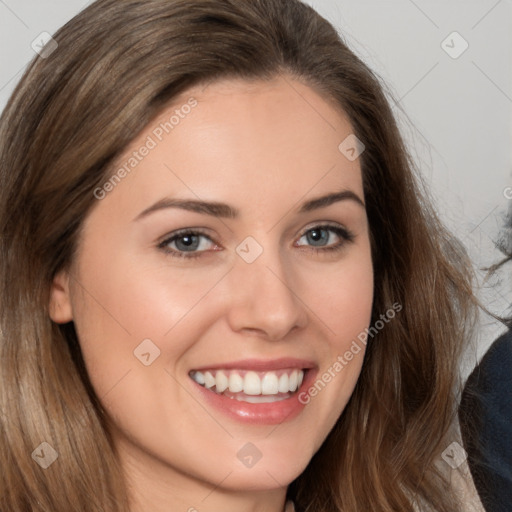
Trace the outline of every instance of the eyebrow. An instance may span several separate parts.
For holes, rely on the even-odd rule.
[[[157,211],[172,208],[176,208],[221,218],[234,219],[239,218],[239,211],[236,209],[224,203],[193,200],[187,200],[175,198],[163,198],[140,213],[133,221],[137,221]],[[318,209],[327,207],[337,202],[350,200],[355,202],[365,209],[365,204],[357,194],[350,190],[342,190],[342,191],[325,195],[308,201],[302,204],[299,213],[306,213]]]

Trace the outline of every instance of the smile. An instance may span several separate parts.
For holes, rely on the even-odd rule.
[[[265,425],[277,424],[292,421],[305,409],[304,403],[298,399],[298,395],[310,386],[318,372],[318,367],[313,361],[301,360],[294,358],[282,358],[274,360],[263,360],[249,359],[193,369],[188,374],[194,385],[196,397],[207,408],[212,408],[230,417],[238,422]]]
[[[190,376],[198,384],[211,391],[229,398],[250,403],[269,403],[289,399],[300,387],[304,378],[305,370],[293,368],[270,371],[252,371],[237,369],[229,370],[225,369],[201,371],[191,371]]]

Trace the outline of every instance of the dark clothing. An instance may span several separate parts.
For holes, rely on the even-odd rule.
[[[474,482],[486,512],[512,512],[512,331],[508,331],[493,343],[481,361],[468,378],[463,393],[459,413],[462,437],[468,456],[468,462]]]

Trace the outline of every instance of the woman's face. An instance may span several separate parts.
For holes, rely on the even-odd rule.
[[[269,82],[223,81],[187,90],[133,142],[114,168],[84,224],[76,258],[69,271],[60,273],[53,283],[51,311],[55,322],[74,321],[90,380],[109,417],[119,454],[136,487],[157,493],[167,486],[179,488],[178,497],[199,489],[197,504],[216,487],[210,502],[225,492],[283,489],[302,472],[343,411],[359,377],[365,346],[355,351],[353,341],[369,325],[373,295],[373,273],[359,159],[341,143],[353,132],[347,119],[311,89],[287,76]]]

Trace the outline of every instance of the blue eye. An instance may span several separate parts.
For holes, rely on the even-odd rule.
[[[316,226],[306,231],[299,240],[306,239],[307,243],[310,244],[315,252],[320,252],[341,250],[345,245],[345,244],[354,240],[354,235],[347,230],[339,226],[325,225]],[[341,240],[337,242],[332,242],[337,236]],[[302,246],[302,244],[298,244],[298,246]]]
[[[173,257],[190,258],[188,259],[200,257],[203,253],[221,250],[221,248],[207,235],[199,230],[185,229],[174,233],[159,244],[158,248]],[[305,245],[299,242],[305,238],[307,245],[310,245],[312,250],[317,253],[323,253],[340,250],[348,243],[354,240],[354,235],[344,228],[340,226],[324,225],[320,225],[309,229],[300,237],[298,242],[293,246],[302,247]]]
[[[170,254],[171,256],[192,258],[200,256],[202,252],[208,251],[209,242],[214,248],[218,247],[208,236],[197,230],[181,230],[159,244],[159,248]]]

